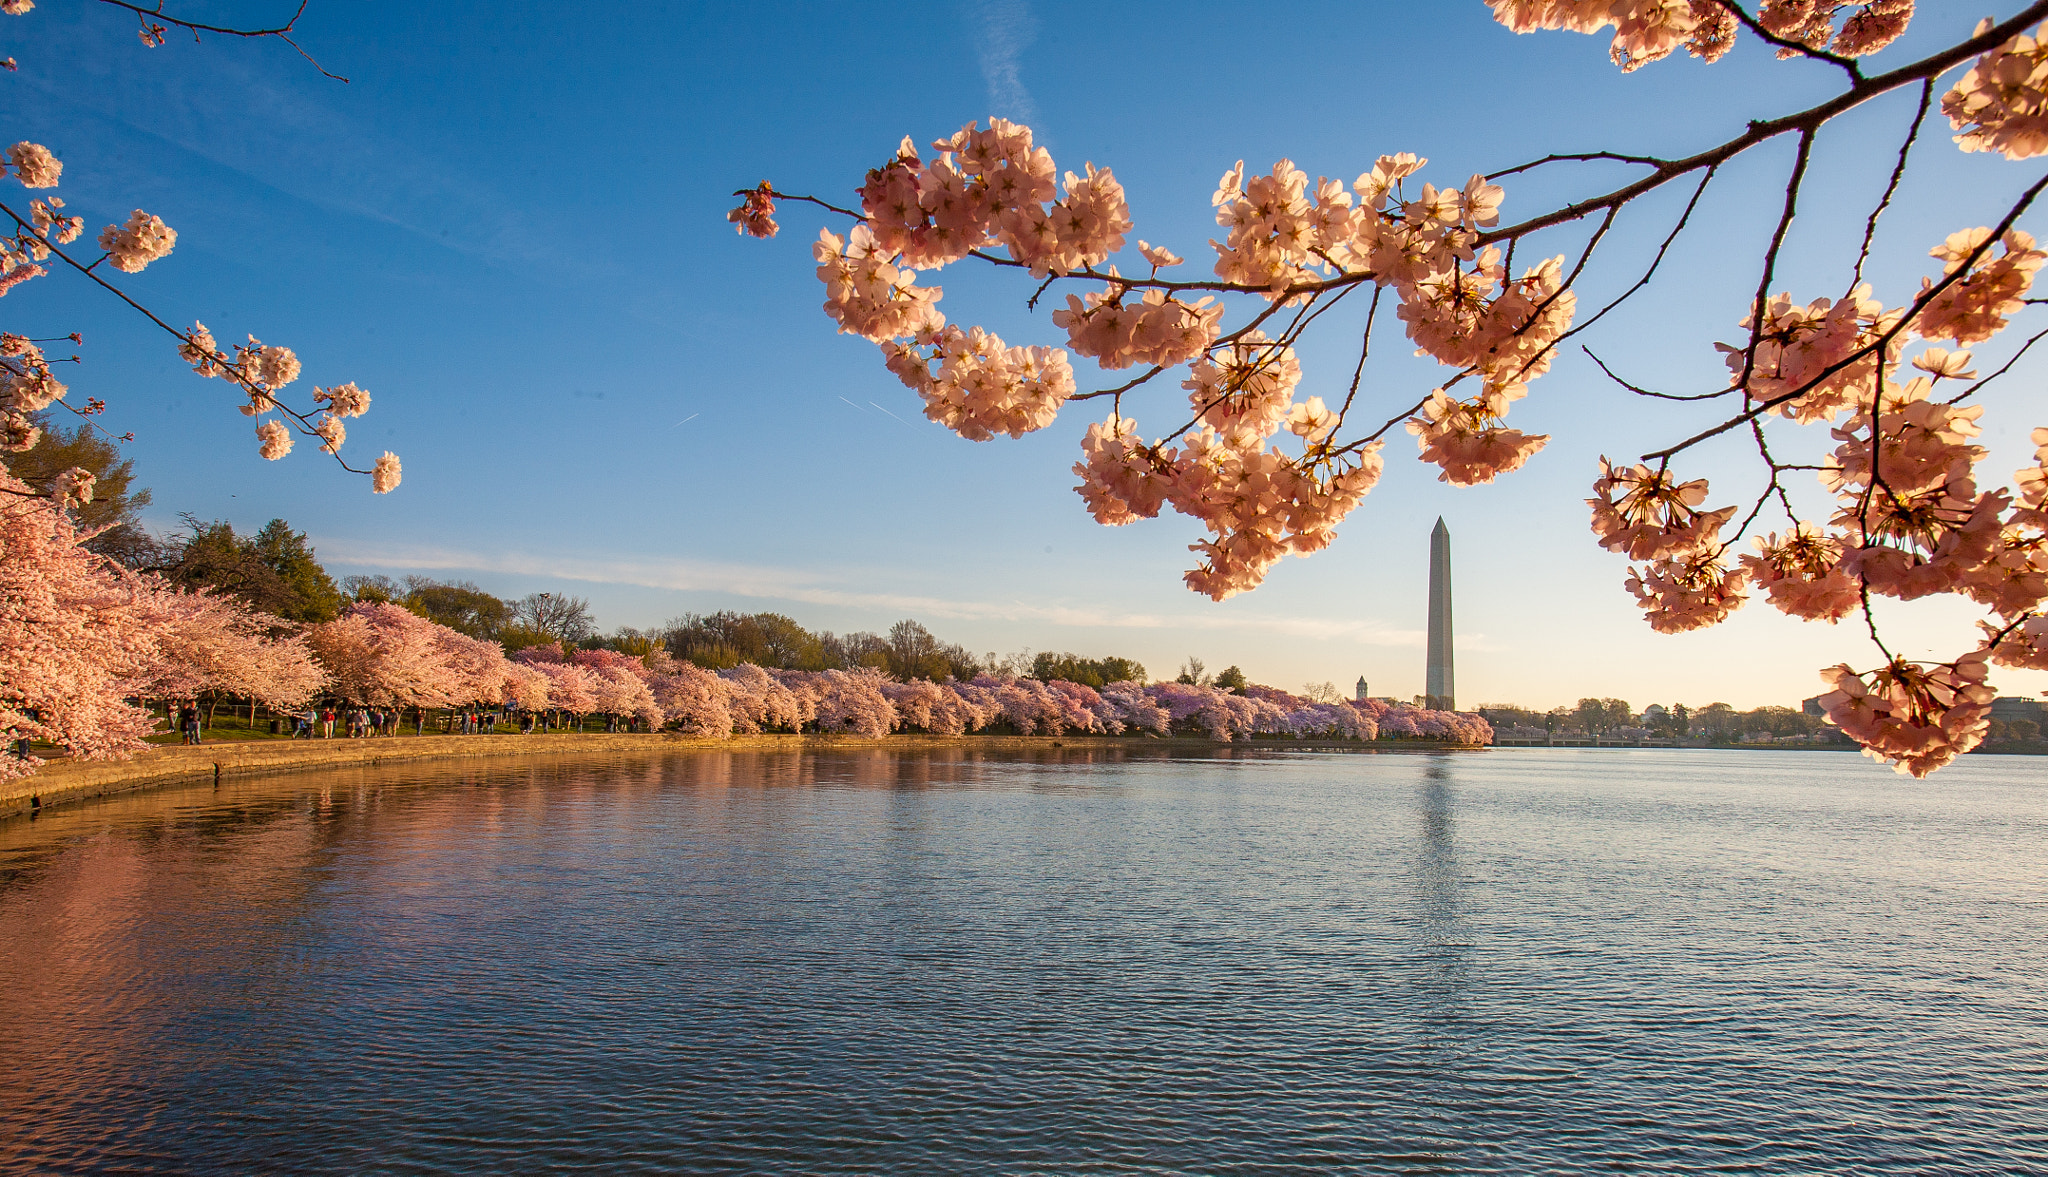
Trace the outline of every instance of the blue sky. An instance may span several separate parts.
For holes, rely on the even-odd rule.
[[[361,465],[388,447],[405,458],[405,485],[381,498],[310,450],[266,464],[227,386],[190,375],[155,328],[69,277],[40,281],[10,298],[10,330],[86,336],[72,396],[105,398],[167,526],[183,511],[253,527],[276,515],[309,532],[332,570],[467,578],[505,596],[550,589],[587,596],[607,628],[722,608],[782,611],[815,628],[878,630],[907,615],[976,650],[1051,649],[1134,657],[1164,675],[1190,653],[1280,686],[1367,676],[1376,694],[1420,692],[1427,532],[1440,514],[1455,535],[1461,702],[1565,703],[1584,695],[1751,706],[1815,694],[1818,666],[1876,658],[1857,628],[1801,625],[1756,602],[1718,629],[1673,638],[1651,634],[1621,587],[1625,562],[1593,546],[1583,504],[1598,455],[1634,456],[1719,418],[1714,410],[1647,408],[1570,352],[1517,409],[1517,425],[1554,438],[1525,470],[1487,488],[1447,488],[1397,434],[1383,481],[1322,555],[1283,562],[1260,591],[1216,605],[1180,586],[1197,526],[1176,516],[1111,530],[1094,525],[1069,487],[1090,404],[1025,440],[968,443],[927,422],[867,342],[831,333],[807,249],[820,222],[789,206],[775,241],[739,239],[722,220],[732,190],[762,180],[840,200],[906,134],[923,143],[991,113],[1030,121],[1062,168],[1114,167],[1142,236],[1208,268],[1215,179],[1238,159],[1261,171],[1279,157],[1348,181],[1385,151],[1430,156],[1423,178],[1452,183],[1556,150],[1693,151],[1835,90],[1831,68],[1777,61],[1750,42],[1715,67],[1676,58],[1625,76],[1606,63],[1604,38],[1508,34],[1478,1],[1301,5],[1283,28],[1228,5],[974,3],[893,13],[853,6],[731,11],[682,5],[410,4],[313,0],[298,40],[348,85],[326,80],[282,44],[180,39],[146,51],[116,10],[55,0],[1,25],[22,71],[0,81],[11,125],[65,160],[64,194],[93,230],[142,206],[180,231],[175,254],[122,284],[171,320],[293,347],[307,365],[301,388],[353,379],[376,398],[346,447]],[[1727,168],[1654,287],[1585,340],[1631,378],[1681,392],[1719,386],[1714,340],[1734,339],[1791,160],[1787,141]],[[1822,142],[1781,284],[1803,299],[1837,294],[1913,101],[1902,94],[1844,118]],[[1877,246],[1877,298],[1906,302],[1948,231],[1996,221],[2029,167],[1959,154],[1937,122]],[[1016,282],[955,266],[938,275],[951,321],[986,324],[1011,342],[1062,343],[1046,305],[1028,315]],[[1629,284],[1686,197],[1673,190],[1624,217],[1581,289],[1587,307]],[[2042,368],[2026,362],[1987,411],[1988,470],[2003,478],[2028,458]],[[1905,652],[1953,657],[1970,643],[1972,609],[1925,602],[1886,611]],[[1507,183],[1509,220],[1612,186],[1619,172],[1584,167]],[[1389,414],[1417,399],[1438,376],[1383,333],[1367,387]],[[1966,31],[1981,13],[1926,5],[1914,31],[1875,60],[1894,65]],[[1304,350],[1305,395],[1341,390],[1352,361],[1348,322]],[[1691,460],[1726,502],[1755,485],[1755,462],[1734,442]],[[194,3],[190,17],[254,22],[290,9],[283,3]],[[1167,388],[1130,406],[1143,428],[1170,429],[1181,394]],[[2006,673],[2004,692],[2041,693],[2048,676]],[[1816,453],[1825,434],[1786,426],[1777,434]],[[1581,229],[1560,231],[1547,252],[1573,250]]]

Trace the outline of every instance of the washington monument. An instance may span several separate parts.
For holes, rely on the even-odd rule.
[[[1431,534],[1430,548],[1428,612],[1428,635],[1425,704],[1429,709],[1455,710],[1455,687],[1453,657],[1453,628],[1450,539],[1448,530],[1440,516]]]

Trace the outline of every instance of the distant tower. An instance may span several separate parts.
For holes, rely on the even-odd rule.
[[[1356,687],[1355,697],[1358,702],[1363,702],[1368,700],[1368,686],[1367,681],[1362,675],[1358,680]]]
[[[1439,517],[1431,534],[1428,610],[1428,640],[1426,674],[1426,705],[1432,709],[1455,710],[1455,687],[1453,661],[1453,629],[1450,536],[1443,520]]]

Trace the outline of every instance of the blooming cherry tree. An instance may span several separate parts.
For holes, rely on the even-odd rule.
[[[315,661],[310,645],[291,623],[251,608],[239,599],[207,590],[185,591],[150,577],[135,577],[133,609],[151,639],[149,653],[122,687],[131,696],[161,698],[194,698],[204,693],[239,696],[278,710],[301,706],[323,690],[328,678]]]
[[[812,248],[837,330],[876,342],[885,366],[924,401],[926,416],[973,441],[1042,429],[1070,402],[1106,399],[1106,416],[1086,429],[1075,489],[1098,522],[1117,527],[1171,508],[1205,526],[1187,586],[1217,600],[1255,588],[1283,556],[1315,553],[1382,476],[1388,436],[1404,428],[1440,481],[1468,487],[1514,473],[1548,441],[1507,423],[1563,346],[1648,285],[1724,165],[1769,143],[1792,146],[1783,204],[1749,305],[1728,309],[1742,334],[1720,347],[1727,383],[1696,394],[1674,394],[1608,375],[1644,398],[1726,403],[1724,421],[1631,462],[1602,461],[1589,502],[1599,544],[1631,560],[1624,582],[1652,627],[1668,634],[1712,626],[1746,603],[1753,588],[1787,615],[1829,623],[1860,613],[1883,659],[1875,671],[1827,670],[1829,713],[1872,754],[1918,777],[1977,744],[1988,665],[2039,666],[2048,565],[2042,466],[2002,488],[1981,472],[1977,397],[2044,333],[2033,335],[1980,378],[1976,355],[2024,314],[2045,253],[2022,225],[2048,177],[2020,170],[2008,210],[1995,225],[1963,226],[1927,250],[1936,264],[1917,289],[1881,296],[1863,277],[1880,219],[1907,175],[1926,123],[1946,119],[1956,148],[2022,163],[2048,153],[2048,0],[1966,27],[1938,52],[1880,73],[1864,65],[1908,28],[1909,0],[1486,0],[1508,30],[1609,34],[1613,63],[1630,72],[1682,51],[1712,63],[1744,37],[1840,78],[1841,88],[1818,104],[1759,121],[1708,150],[1674,158],[1599,151],[1545,157],[1469,178],[1424,176],[1428,160],[1404,151],[1378,156],[1352,180],[1310,176],[1284,158],[1264,172],[1227,167],[1210,199],[1219,230],[1210,277],[1178,276],[1182,255],[1141,239],[1111,168],[1061,172],[1025,125],[974,122],[922,149],[907,137],[843,205],[759,183],[728,218],[742,234],[775,236],[777,202],[804,202],[837,218]],[[1780,253],[1807,186],[1816,142],[1840,116],[1894,92],[1919,96],[1887,184],[1874,193],[1842,298],[1796,296],[1779,286]],[[949,323],[929,274],[958,263],[1013,270],[1034,284],[1027,306],[1052,293],[1065,347],[1008,343],[980,327]],[[1692,190],[1659,248],[1619,297],[1583,315],[1576,288],[1617,220],[1639,198],[1676,184]],[[1915,663],[1886,648],[1871,611],[1872,596],[1906,599],[1964,597],[1988,611],[1981,642],[1949,663]],[[1356,362],[1339,396],[1302,397],[1301,341],[1343,303],[1362,314]],[[1504,216],[1516,176],[1597,162],[1640,170],[1629,182],[1514,221]],[[1441,382],[1378,405],[1363,377],[1376,331],[1392,325],[1444,369]],[[1688,451],[1723,435],[1753,440],[1762,477],[1749,494],[1727,502],[1679,466]],[[1261,729],[1257,706],[1167,694],[1157,701],[1177,723],[1200,713],[1216,733]],[[1779,457],[1770,417],[1826,432],[1812,461]],[[1784,479],[1812,471],[1836,505],[1813,519],[1797,511]],[[990,686],[1015,723],[1065,725],[1008,686]],[[1457,722],[1401,714],[1380,730],[1457,732]],[[1173,426],[1143,431],[1134,416],[1144,396]],[[1120,377],[1084,393],[1077,359]]]
[[[133,754],[156,723],[148,711],[128,701],[127,682],[143,672],[154,656],[155,640],[144,610],[134,607],[134,587],[118,579],[101,559],[80,546],[80,536],[61,506],[32,495],[26,485],[0,469],[0,741],[36,740],[58,744],[81,759],[112,759]],[[29,774],[42,762],[35,756],[0,755],[0,781]]]

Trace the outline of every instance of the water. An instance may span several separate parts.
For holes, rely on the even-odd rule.
[[[881,1172],[1728,1170],[2038,1171],[2048,1166],[2048,761],[1976,756],[1921,784],[1844,754],[1504,750],[1467,755],[1258,754],[1180,759],[1049,749],[1039,756],[875,751],[364,770],[144,794],[0,824],[0,1168],[46,1171],[471,1173],[492,1170]]]

